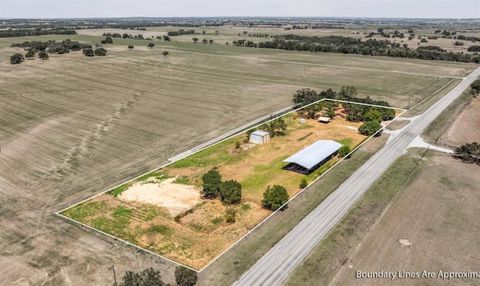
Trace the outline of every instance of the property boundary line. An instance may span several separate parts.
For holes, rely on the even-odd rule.
[[[210,265],[236,245],[294,199],[315,183],[326,174],[330,172],[333,168],[350,156],[372,138],[381,132],[389,125],[409,110],[402,108],[392,107],[349,101],[323,98],[319,100],[295,109],[291,106],[261,117],[234,129],[222,135],[174,156],[170,158],[168,162],[155,169],[142,173],[142,174],[118,184],[101,192],[55,212],[54,215],[106,236],[148,253],[199,273],[206,269]],[[384,108],[397,110],[401,110],[402,112],[372,135],[363,141],[352,150],[346,156],[342,158],[320,175],[304,188],[291,197],[288,201],[261,221],[213,259],[203,267],[198,270],[147,249],[125,240],[102,231],[78,221],[60,214],[65,211],[104,194],[118,187],[133,181],[141,177],[164,168],[178,161],[221,143],[250,129],[255,128],[289,114],[293,113],[310,106],[323,101],[332,101]],[[179,155],[192,151],[184,157]],[[205,145],[210,142],[210,145]]]

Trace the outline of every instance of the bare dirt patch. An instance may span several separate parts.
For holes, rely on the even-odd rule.
[[[140,182],[136,183],[125,191],[121,193],[119,197],[121,200],[130,201],[156,205],[167,209],[173,217],[192,208],[196,205],[201,202],[200,191],[194,186],[174,183],[175,178],[169,178],[158,183],[152,182]]]

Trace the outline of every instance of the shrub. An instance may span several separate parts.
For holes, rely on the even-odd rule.
[[[94,51],[95,56],[106,56],[107,52],[107,50],[103,48],[99,48],[95,49],[95,53]]]
[[[234,180],[224,181],[220,186],[220,193],[221,201],[226,204],[236,204],[240,202],[241,200],[242,191],[241,184],[238,182]]]
[[[219,194],[222,177],[218,170],[214,168],[205,173],[202,177],[203,187],[203,196],[206,198],[212,199],[216,198]]]
[[[27,58],[34,58],[35,56],[35,51],[31,49],[29,50],[28,51],[25,56]]]
[[[338,152],[339,156],[342,158],[346,156],[350,153],[351,150],[349,146],[345,145],[341,146]]]
[[[453,157],[460,158],[463,162],[470,163],[475,163],[479,165],[480,165],[480,144],[476,142],[472,142],[474,143],[468,143],[456,148],[455,148]]]
[[[375,120],[370,120],[372,121],[368,121],[361,125],[358,129],[359,132],[364,135],[370,136],[374,134],[380,129],[381,129],[381,125],[379,121]]]
[[[10,57],[10,63],[13,64],[19,64],[26,60],[25,59],[23,55],[18,53],[15,54]]]
[[[152,268],[149,268],[137,273],[131,271],[127,271],[124,275],[121,283],[120,281],[119,286],[143,286],[150,285],[163,286],[166,284],[162,281],[161,276],[159,271]],[[186,285],[195,285],[193,284],[183,284]]]
[[[192,286],[196,284],[197,280],[197,273],[194,271],[189,269],[182,266],[177,266],[175,270],[175,277],[177,285],[182,286]]]
[[[134,49],[134,46],[133,45],[129,45],[128,48],[128,49],[132,50],[130,49]]]
[[[153,43],[148,43],[147,47],[150,48],[154,48],[155,46],[155,44]]]
[[[38,57],[42,60],[48,60],[49,58],[49,56],[47,52],[43,51],[41,51],[38,55]]]
[[[273,211],[277,210],[279,208],[287,202],[288,202],[289,196],[287,191],[283,186],[275,185],[272,187],[269,186],[266,190],[263,195],[262,206]]]
[[[236,222],[236,213],[235,209],[231,208],[227,208],[225,215],[225,219],[227,223],[231,224]]]
[[[301,190],[302,189],[303,189],[307,187],[308,185],[308,180],[307,182],[306,178],[302,178],[302,179],[299,186]]]
[[[95,55],[94,52],[92,48],[84,48],[82,51],[85,56],[89,57],[93,57]]]

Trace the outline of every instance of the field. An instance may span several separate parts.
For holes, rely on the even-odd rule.
[[[222,142],[126,184],[119,186],[108,192],[64,211],[61,214],[74,220],[128,241],[198,270],[203,268],[216,257],[268,216],[272,212],[262,208],[263,193],[269,186],[278,185],[285,187],[290,197],[300,192],[302,179],[308,184],[340,160],[339,156],[331,157],[314,171],[307,175],[285,169],[288,164],[283,162],[284,159],[319,140],[333,140],[353,149],[368,137],[360,134],[356,131],[362,122],[347,122],[343,116],[344,108],[340,105],[336,109],[337,115],[329,124],[320,123],[313,119],[300,119],[304,112],[298,111],[281,117],[287,125],[286,134],[282,136],[275,136],[267,144],[259,145],[248,142],[248,133],[242,133]],[[216,167],[225,181],[236,180],[242,185],[242,198],[240,204],[230,206],[217,200],[201,198],[199,193],[202,189],[202,175]],[[234,211],[236,218],[234,222],[228,221],[228,211]],[[317,105],[324,105],[323,101]]]
[[[177,42],[168,43],[156,41],[156,49],[146,49],[146,42],[133,41],[137,47],[134,51],[127,51],[128,40],[107,47],[110,54],[106,57],[85,58],[78,51],[65,55],[52,55],[49,61],[34,60],[14,66],[8,62],[10,54],[24,51],[7,47],[12,43],[27,40],[70,39],[94,43],[100,42],[100,36],[49,36],[0,39],[0,147],[0,207],[2,231],[0,237],[2,276],[7,283],[17,281],[34,284],[58,285],[75,281],[77,285],[111,284],[111,264],[119,271],[139,270],[152,265],[165,271],[165,279],[172,281],[172,264],[133,251],[128,247],[85,232],[52,216],[54,212],[135,176],[162,165],[171,154],[176,154],[261,116],[290,105],[292,93],[299,88],[338,88],[345,84],[356,85],[360,95],[385,100],[398,107],[406,107],[410,96],[413,103],[429,96],[454,77],[465,75],[473,66],[467,64],[325,54],[316,54],[228,47],[218,44],[207,45]],[[167,48],[171,55],[165,58],[160,53]]]
[[[465,164],[446,155],[432,154],[416,173],[415,178],[386,212],[378,223],[364,239],[336,276],[331,285],[355,285],[360,282],[354,278],[354,271],[358,270],[367,271],[396,271],[400,270],[407,271],[476,271],[480,265],[477,258],[480,254],[477,239],[480,234],[480,226],[476,215],[480,198],[478,187],[480,180],[478,176],[478,166]],[[378,279],[360,280],[363,285],[478,285],[478,279],[456,279],[452,280],[430,279],[397,280],[393,281]],[[400,243],[401,238],[412,245],[406,247]]]

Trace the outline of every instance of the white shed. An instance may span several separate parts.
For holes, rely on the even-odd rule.
[[[319,117],[318,120],[318,122],[324,123],[328,123],[331,122],[331,118],[329,117]]]
[[[265,131],[258,130],[251,133],[249,140],[252,143],[259,144],[263,144],[267,143],[270,139],[270,135],[269,133]]]

